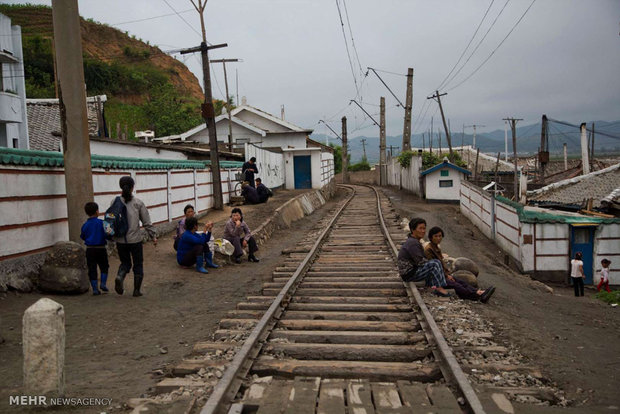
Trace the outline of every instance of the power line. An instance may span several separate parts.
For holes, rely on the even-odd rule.
[[[184,10],[177,13],[172,13],[155,16],[147,18],[140,19],[129,21],[122,22],[118,23],[110,24],[110,26],[116,26],[134,23],[152,20],[164,17],[167,17],[177,15],[181,13],[184,13],[196,11],[193,9],[186,9],[188,10]]]
[[[388,71],[375,68],[373,69],[378,72],[386,73],[399,76],[405,77],[409,76],[406,74],[404,74]]]
[[[167,4],[170,9],[172,9],[175,14],[189,27],[201,38],[202,38],[202,34],[196,30],[193,26],[182,17],[179,12],[178,12],[169,4],[167,0],[163,0],[163,2]]]
[[[360,74],[364,73],[362,67],[357,50],[355,44],[353,35],[350,23],[348,12],[345,0],[342,0],[344,6],[347,23],[349,30],[350,33],[352,46],[357,60],[360,71]]]
[[[357,80],[353,66],[353,64],[351,58],[348,44],[345,31],[344,24],[342,17],[341,8],[340,10],[339,0],[336,0],[336,3],[339,16],[341,24],[341,27],[342,31],[348,58],[356,90],[359,95],[359,89],[357,84]]]
[[[471,59],[475,53],[479,48],[490,32],[508,4],[511,0],[506,0],[505,4],[495,18],[483,37],[479,41],[474,49],[466,60],[456,73],[450,78],[444,86],[445,87],[451,83],[454,79],[464,68]]]
[[[448,74],[442,81],[436,89],[437,91],[443,87],[444,83],[450,76],[454,70],[460,62],[471,44],[478,32],[490,10],[495,0],[491,0],[491,1],[486,11],[474,33],[467,45],[461,54],[459,58],[452,68]]]
[[[525,11],[519,19],[504,38],[500,43],[482,63],[467,77],[455,86],[448,90],[449,91],[453,90],[461,85],[473,76],[495,53],[502,45],[522,20],[533,5],[537,0],[533,0],[532,2]]]
[[[555,120],[555,119],[548,118],[548,121],[580,129],[582,127],[563,121]],[[620,136],[615,135],[600,131],[601,130],[597,130],[596,129],[595,134],[605,136],[616,139],[620,139]],[[590,132],[594,132],[593,131],[586,126],[586,130]]]

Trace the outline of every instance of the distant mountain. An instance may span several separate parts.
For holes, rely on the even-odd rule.
[[[580,153],[580,129],[571,126],[549,122],[549,149],[551,156],[563,154],[563,144],[567,143],[567,150],[570,155]],[[594,121],[595,127],[595,153],[614,152],[620,152],[620,121]],[[537,152],[540,145],[541,123],[519,126],[516,131],[517,141],[517,150],[519,154],[533,154]],[[349,139],[349,150],[351,154],[351,161],[355,163],[362,159],[363,153],[362,139],[366,139],[366,153],[368,161],[372,164],[379,161],[379,137],[372,137],[360,136]],[[476,146],[483,152],[494,154],[498,152],[503,154],[505,149],[504,130],[497,130],[476,134]],[[452,146],[473,145],[473,135],[469,133],[453,132],[452,131]],[[385,137],[388,154],[392,144],[394,154],[399,154],[402,143],[402,135]],[[429,134],[425,133],[423,138],[422,133],[412,136],[411,143],[412,147],[429,148]],[[326,134],[312,134],[311,138],[320,142],[326,142]],[[512,154],[512,135],[509,127],[508,132],[508,151]],[[442,130],[441,135],[441,145],[444,149],[448,147],[445,135]],[[342,145],[338,139],[331,135],[328,142],[338,145]],[[438,147],[438,138],[435,132],[432,145],[434,149]],[[616,137],[605,136],[601,133],[609,134]],[[592,122],[588,122],[587,127],[591,128]]]

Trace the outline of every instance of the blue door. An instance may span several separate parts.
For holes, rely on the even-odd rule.
[[[312,188],[311,171],[311,155],[305,156],[294,156],[294,169],[295,189],[307,189]]]
[[[574,259],[576,252],[582,252],[583,269],[586,277],[585,284],[593,284],[593,246],[594,234],[596,227],[594,226],[571,226],[571,237],[570,242],[571,260]]]

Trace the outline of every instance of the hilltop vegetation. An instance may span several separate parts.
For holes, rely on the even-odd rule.
[[[105,105],[105,114],[110,133],[114,136],[117,122],[133,136],[133,131],[149,129],[155,130],[157,136],[176,134],[187,130],[201,123],[200,104],[204,97],[197,79],[186,66],[164,53],[160,49],[115,28],[87,19],[80,19],[85,80],[88,96],[106,94],[109,100]],[[28,98],[56,98],[54,79],[52,8],[45,6],[23,5],[0,5],[0,12],[10,17],[13,25],[21,25],[24,57],[26,92]],[[221,109],[222,103],[216,101],[216,107]]]

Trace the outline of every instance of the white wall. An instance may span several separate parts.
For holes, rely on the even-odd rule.
[[[252,157],[256,157],[256,162],[259,173],[255,177],[260,177],[265,185],[270,188],[277,188],[283,186],[285,183],[285,177],[284,156],[282,153],[278,153],[265,150],[252,144],[245,144],[246,161]]]
[[[68,231],[64,172],[62,168],[56,168],[21,166],[17,167],[2,165],[0,169],[0,241],[0,261],[42,251],[59,241],[68,239]],[[132,175],[136,182],[136,196],[146,203],[153,224],[159,224],[171,221],[183,216],[183,207],[187,204],[193,204],[201,213],[213,206],[213,187],[210,170],[106,170],[97,168],[93,170],[94,201],[98,203],[102,214],[107,209],[114,197],[120,194],[118,183],[121,176]],[[222,169],[221,173],[223,198],[226,204],[229,199],[231,179],[239,169]]]
[[[425,184],[425,195],[427,200],[454,200],[458,201],[460,198],[460,184],[464,177],[464,173],[450,168],[443,168],[433,172],[424,176]],[[440,187],[440,181],[445,180],[452,180],[452,187]],[[449,175],[447,176],[441,176],[441,171],[447,170]]]
[[[263,137],[259,134],[241,126],[233,122],[232,125],[233,143],[241,142],[243,143],[248,142],[257,143],[262,141]],[[216,133],[218,142],[228,143],[228,135],[229,133],[228,120],[227,118],[216,123]],[[204,129],[197,134],[191,137],[192,140],[198,140],[207,143],[209,142],[208,129]]]
[[[180,160],[187,160],[188,158],[186,154],[182,152],[135,145],[120,144],[110,140],[105,142],[93,140],[90,141],[91,154],[109,156],[113,156],[133,158],[148,158],[157,159]]]
[[[259,145],[265,147],[279,147],[283,149],[290,148],[306,148],[306,141],[307,133],[298,133],[290,132],[292,133],[278,134],[267,134],[267,136],[262,138],[262,144]]]
[[[399,188],[403,188],[412,192],[419,196],[422,196],[420,185],[420,173],[422,165],[422,160],[420,156],[414,155],[411,160],[410,166],[406,168],[402,168],[396,157],[392,157],[387,163],[387,171],[388,185],[398,186]]]
[[[594,282],[598,283],[601,267],[601,259],[606,258],[612,262],[610,266],[610,284],[620,285],[620,224],[608,224],[603,226],[599,226],[595,234],[594,249],[594,265],[595,271]]]
[[[284,150],[286,189],[295,189],[294,168],[294,156],[304,156],[311,155],[311,171],[312,189],[318,189],[322,188],[322,179],[321,156],[321,150],[318,148],[309,149],[302,150]]]
[[[284,126],[270,120],[262,116],[256,114],[247,110],[240,110],[235,116],[243,121],[259,128],[260,129],[277,132],[286,132],[290,130],[290,129]]]

